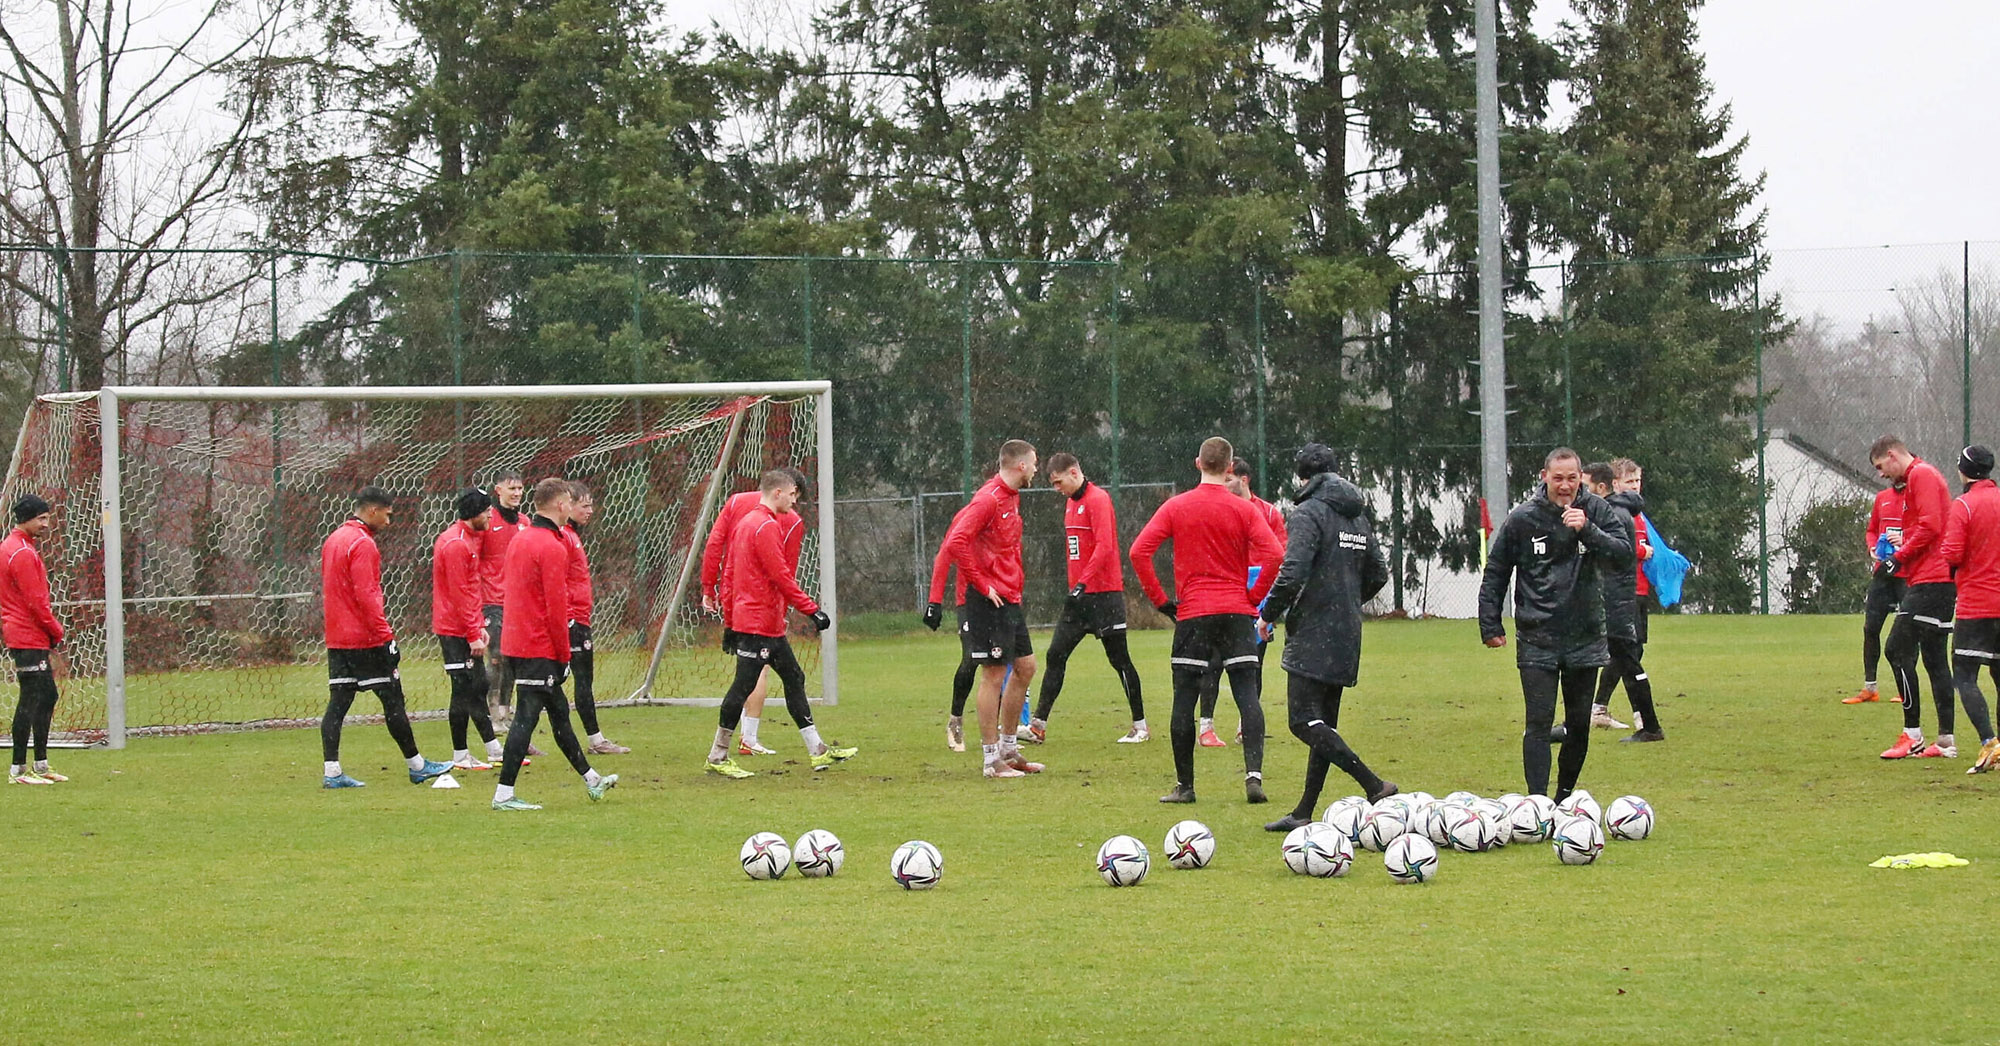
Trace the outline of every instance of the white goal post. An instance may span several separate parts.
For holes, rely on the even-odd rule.
[[[129,736],[315,724],[325,700],[317,545],[350,514],[353,491],[372,482],[396,497],[396,518],[381,534],[384,596],[403,656],[404,687],[413,716],[441,715],[450,693],[429,623],[431,541],[451,520],[456,491],[503,469],[582,480],[594,490],[599,514],[583,534],[594,578],[597,704],[716,704],[735,669],[714,643],[720,624],[702,613],[697,587],[702,546],[722,501],[772,467],[793,466],[814,477],[809,531],[798,578],[836,616],[831,384],[825,380],[745,383],[394,387],[115,387],[37,397],[24,421],[0,497],[35,492],[56,506],[56,526],[41,542],[58,616],[70,634],[58,655],[58,737],[123,748]],[[838,702],[837,645],[832,631],[800,646],[801,661],[819,663],[815,701]]]

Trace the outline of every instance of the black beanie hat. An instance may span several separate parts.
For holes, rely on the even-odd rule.
[[[1295,457],[1295,474],[1300,481],[1309,480],[1319,474],[1335,471],[1337,463],[1335,454],[1332,449],[1321,443],[1313,442],[1301,447]]]
[[[486,492],[478,488],[468,488],[458,496],[455,503],[457,518],[462,521],[475,518],[486,512],[492,504],[492,500]]]
[[[17,523],[24,523],[51,511],[51,505],[37,494],[29,493],[18,498],[13,508],[14,518]]]
[[[1995,456],[1992,450],[1980,445],[1972,445],[1964,448],[1961,453],[1958,464],[1958,471],[1968,479],[1976,480],[1990,478],[1995,465]]]

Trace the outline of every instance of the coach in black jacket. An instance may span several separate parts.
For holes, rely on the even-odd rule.
[[[1597,672],[1608,663],[1602,574],[1630,565],[1635,558],[1632,543],[1608,504],[1582,488],[1581,462],[1575,450],[1558,448],[1547,455],[1536,494],[1509,513],[1492,542],[1480,592],[1480,628],[1486,646],[1502,647],[1506,641],[1500,610],[1510,582],[1514,585],[1518,665],[1526,707],[1522,760],[1529,793],[1547,795],[1549,769],[1548,732],[1552,725],[1558,684],[1562,693],[1567,734],[1560,759],[1555,799],[1560,802],[1574,789],[1587,753],[1591,708]]]
[[[1283,619],[1287,634],[1281,664],[1289,676],[1288,715],[1291,732],[1310,748],[1304,793],[1291,815],[1265,825],[1268,831],[1287,831],[1310,822],[1330,766],[1340,766],[1374,802],[1396,792],[1396,786],[1377,777],[1348,746],[1337,730],[1342,691],[1357,682],[1361,641],[1361,606],[1388,581],[1387,567],[1358,487],[1334,473],[1334,453],[1316,442],[1301,449],[1295,461],[1297,475],[1305,484],[1287,521],[1288,539],[1284,560],[1260,614],[1259,632],[1268,635],[1273,621]]]

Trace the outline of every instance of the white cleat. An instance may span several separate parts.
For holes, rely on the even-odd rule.
[[[988,778],[1017,778],[1025,776],[1024,772],[1005,762],[987,763],[983,769],[983,775]]]
[[[954,716],[949,718],[946,725],[947,743],[948,749],[955,752],[966,752],[963,723],[962,717]]]
[[[1150,741],[1150,730],[1133,727],[1126,735],[1117,739],[1116,743],[1125,744],[1135,744]]]
[[[465,771],[484,771],[493,769],[492,764],[484,761],[477,757],[468,755],[466,758],[454,760],[451,765],[454,770]]]
[[[1629,729],[1628,725],[1617,720],[1610,715],[1606,706],[1593,706],[1591,721],[1592,726],[1597,728],[1622,730]]]

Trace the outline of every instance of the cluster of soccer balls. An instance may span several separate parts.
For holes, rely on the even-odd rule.
[[[802,876],[814,878],[832,877],[844,866],[844,846],[834,834],[824,829],[813,829],[802,834],[795,843],[788,845],[783,837],[773,832],[758,832],[745,841],[740,851],[741,866],[749,877],[756,880],[780,880],[794,866]],[[898,847],[891,858],[891,877],[906,890],[923,890],[935,887],[941,878],[943,867],[941,852],[931,843],[911,840]]]
[[[1349,872],[1357,848],[1382,853],[1387,873],[1398,883],[1423,883],[1437,876],[1441,847],[1469,853],[1497,849],[1510,843],[1552,842],[1556,857],[1566,865],[1592,864],[1604,848],[1606,835],[1627,841],[1648,838],[1655,822],[1652,807],[1639,796],[1621,796],[1604,810],[1587,791],[1577,791],[1559,806],[1545,796],[1509,794],[1492,798],[1457,791],[1441,800],[1424,793],[1390,796],[1375,805],[1356,795],[1333,802],[1321,820],[1290,831],[1281,845],[1282,858],[1293,873],[1320,878],[1340,877]],[[1151,862],[1145,844],[1130,835],[1108,839],[1097,854],[1097,871],[1112,886],[1131,886],[1145,880]],[[1191,819],[1172,826],[1164,842],[1169,864],[1176,868],[1204,868],[1212,858],[1216,841],[1207,827]]]

